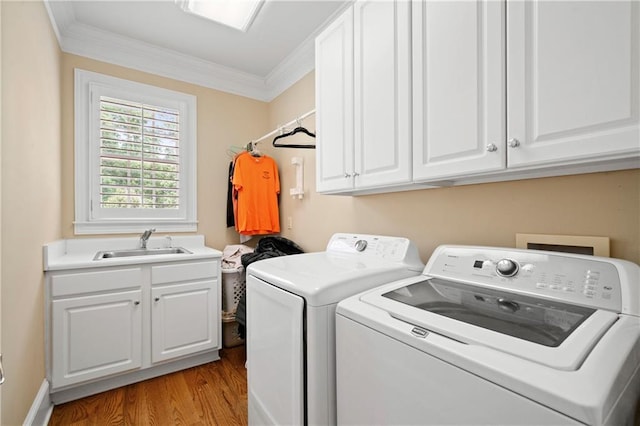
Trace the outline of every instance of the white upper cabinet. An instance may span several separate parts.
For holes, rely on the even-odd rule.
[[[354,7],[354,84],[355,154],[354,183],[357,188],[369,188],[412,182],[411,161],[411,3],[405,0],[389,1],[369,0],[355,2]]]
[[[316,38],[315,44],[316,60],[316,129],[318,141],[316,155],[316,183],[318,192],[328,192],[352,189],[352,184],[354,146],[353,97],[353,10],[351,7]]]
[[[413,5],[413,74],[414,180],[419,181],[453,180],[462,183],[477,176],[494,175],[493,180],[507,179],[526,169],[531,177],[564,173],[562,168],[581,166],[571,172],[603,170],[587,168],[607,162],[615,170],[615,161],[637,156],[640,152],[639,112],[640,108],[639,27],[639,6],[638,2],[550,1],[483,1],[429,2],[415,1]]]
[[[508,148],[508,167],[524,167],[558,163],[566,163],[620,158],[640,151],[640,66],[640,4],[636,1],[569,1],[565,2],[553,1],[527,2],[507,2],[508,126],[507,138],[518,140],[519,146]]]
[[[317,191],[356,194],[420,188],[424,185],[452,185],[623,169],[640,167],[640,1],[520,1],[470,0],[448,1],[371,1],[358,1],[318,39],[316,64],[318,131]]]
[[[505,106],[505,2],[491,1],[444,1],[432,2],[414,1],[413,6],[413,158],[414,176],[416,180],[439,179],[483,172],[502,170],[507,165],[504,145],[506,125]]]
[[[318,146],[316,167],[318,192],[339,192],[368,189],[411,182],[411,62],[410,53],[411,4],[406,1],[367,1],[357,1],[316,39],[316,110]]]

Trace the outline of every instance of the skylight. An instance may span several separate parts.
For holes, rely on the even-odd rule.
[[[265,0],[176,0],[183,10],[203,17],[230,27],[246,32],[260,8],[262,4]]]

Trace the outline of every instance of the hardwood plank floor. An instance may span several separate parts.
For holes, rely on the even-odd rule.
[[[246,358],[245,345],[232,348],[226,348],[221,351],[221,360],[167,375],[137,383],[67,403],[55,406],[49,424],[50,426],[154,425],[247,425],[247,388],[245,362]]]

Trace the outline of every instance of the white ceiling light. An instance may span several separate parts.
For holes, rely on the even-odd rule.
[[[233,28],[246,32],[260,8],[265,0],[175,0],[178,5],[185,11],[198,15]]]

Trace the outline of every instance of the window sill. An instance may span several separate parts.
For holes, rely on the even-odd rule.
[[[89,222],[74,222],[74,235],[80,235],[103,234],[117,234],[138,233],[150,228],[155,228],[157,232],[196,232],[198,221],[177,221],[141,220],[137,221],[111,221]]]

